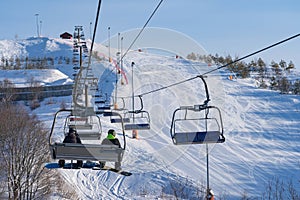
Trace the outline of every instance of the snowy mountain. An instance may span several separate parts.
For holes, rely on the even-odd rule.
[[[179,82],[211,70],[213,67],[168,56],[155,55],[145,52],[130,51],[124,59],[124,71],[128,80],[128,84],[117,84],[118,96],[123,97],[130,97],[132,91],[131,81],[133,77],[135,95],[142,95],[145,110],[149,112],[151,119],[151,130],[139,131],[139,140],[131,139],[131,131],[126,132],[127,146],[122,165],[123,170],[133,172],[132,176],[127,177],[108,171],[97,171],[88,169],[74,170],[58,169],[67,182],[71,184],[81,199],[172,199],[176,196],[183,199],[197,199],[202,196],[206,186],[206,145],[173,145],[170,135],[170,127],[174,110],[181,106],[192,106],[198,104],[202,104],[205,99],[204,87],[200,79],[196,79],[171,87],[157,91],[157,89]],[[282,95],[277,92],[255,88],[255,80],[245,79],[229,80],[226,71],[219,71],[207,75],[206,79],[208,86],[211,100],[208,104],[219,107],[222,113],[226,143],[209,145],[209,164],[210,186],[214,191],[216,199],[240,199],[244,195],[254,198],[261,197],[274,178],[278,178],[287,184],[291,181],[299,194],[300,188],[300,150],[299,146],[300,136],[300,96],[290,95]],[[47,55],[72,57],[72,42],[58,39],[40,38],[31,38],[20,42],[8,41],[0,41],[0,56],[9,57],[17,55],[42,57]],[[116,83],[114,66],[108,62],[93,61],[93,69],[95,76],[99,78],[99,88],[106,92],[115,93]],[[50,129],[54,113],[58,111],[62,102],[71,105],[71,96],[52,99],[51,105],[47,99],[42,102],[42,106],[34,111],[44,123],[46,127]],[[64,64],[55,67],[71,78],[73,70],[69,65]],[[105,130],[116,126],[104,118],[101,123]],[[47,78],[47,74],[34,74],[41,79]],[[130,98],[125,103],[125,107],[131,108]],[[100,52],[102,45],[96,45],[96,50]],[[132,73],[131,62],[135,62],[135,66]]]

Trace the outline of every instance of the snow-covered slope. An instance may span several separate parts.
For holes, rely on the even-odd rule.
[[[206,164],[205,145],[196,145],[174,146],[170,137],[170,129],[172,113],[178,106],[201,104],[205,98],[202,82],[197,79],[179,85],[155,92],[149,92],[208,71],[213,68],[207,66],[178,59],[139,52],[129,52],[124,61],[124,68],[129,84],[122,85],[118,82],[118,95],[126,97],[131,95],[131,87],[132,73],[131,62],[135,62],[134,71],[134,89],[136,95],[143,94],[144,109],[150,112],[151,120],[151,129],[147,131],[139,131],[139,140],[131,139],[131,132],[127,130],[127,147],[122,165],[124,170],[130,171],[134,174],[128,178],[108,171],[95,171],[86,169],[76,170],[59,170],[65,178],[74,188],[81,199],[174,199],[175,187],[179,192],[182,188],[186,189],[180,194],[182,198],[191,199],[197,199],[202,193],[198,194],[206,185]],[[228,199],[240,199],[243,194],[252,197],[261,196],[269,182],[272,178],[277,177],[286,182],[292,180],[299,194],[300,188],[299,184],[300,152],[299,144],[300,138],[300,97],[292,95],[281,95],[277,92],[254,88],[254,83],[251,79],[232,81],[220,71],[206,77],[210,93],[211,99],[210,105],[218,106],[222,112],[226,141],[222,144],[209,145],[210,186],[214,191],[217,199],[224,197]],[[34,111],[44,121],[47,128],[51,126],[53,114],[58,110],[62,102],[70,105],[71,97],[51,98],[51,105],[47,99],[43,102],[42,106]],[[115,79],[114,68],[107,63],[103,63],[93,62],[95,75],[99,78],[99,87],[106,85],[109,90],[113,90]],[[107,129],[115,126],[106,119],[102,119],[103,128]],[[130,108],[130,98],[125,104]]]
[[[12,57],[16,57],[23,58],[27,57],[32,58],[56,57],[65,56],[72,57],[72,50],[73,42],[72,40],[58,39],[43,37],[38,38],[36,37],[26,39],[13,41],[14,40],[0,40],[0,58],[4,57],[4,58],[8,59]]]
[[[6,69],[10,69],[19,64],[18,70],[0,70],[0,82],[6,79],[14,83],[15,87],[25,87],[34,82],[38,83],[40,85],[58,85],[69,84],[73,82],[72,74],[74,73],[71,62],[67,63],[60,60],[63,58],[67,58],[72,61],[73,51],[73,40],[68,40],[58,39],[43,37],[38,38],[31,38],[13,41],[11,40],[0,40],[0,59],[1,57],[0,65],[6,67]],[[44,60],[54,59],[51,62],[52,69],[45,69],[45,66],[41,66],[41,62],[37,62],[37,60]],[[36,65],[29,70],[23,70],[26,65],[32,65]]]
[[[14,87],[27,87],[34,82],[41,86],[58,85],[62,85],[69,84],[73,83],[73,81],[70,77],[58,70],[54,69],[49,69],[37,70],[31,69],[33,70],[0,70],[0,81],[8,80],[14,83]]]

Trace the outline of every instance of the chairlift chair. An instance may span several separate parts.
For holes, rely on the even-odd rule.
[[[223,134],[223,125],[221,115],[219,108],[212,106],[194,105],[196,106],[183,106],[175,110],[173,114],[171,127],[170,131],[173,143],[176,145],[193,144],[221,143],[225,142],[225,138]]]
[[[67,119],[66,121],[67,125],[66,127],[71,128],[73,128],[78,131],[77,132],[79,136],[82,140],[99,140],[101,136],[102,132],[101,122],[99,116],[85,116],[87,117],[76,116],[70,115]]]
[[[137,110],[135,111],[129,111],[126,113],[125,114],[125,119],[129,119],[129,123],[125,123],[125,130],[149,130],[150,128],[150,116],[148,112],[146,111],[141,110]]]
[[[143,109],[143,102],[141,96],[138,96],[140,100],[141,109],[135,110],[125,112],[124,117],[126,120],[128,117],[129,121],[129,122],[124,125],[125,126],[125,130],[149,130],[150,128],[150,116],[148,112],[144,110]]]
[[[170,131],[171,136],[172,140],[175,145],[194,144],[222,143],[225,142],[225,138],[223,134],[223,124],[220,109],[214,106],[209,106],[208,103],[210,100],[209,95],[208,88],[203,76],[198,76],[202,81],[204,85],[205,89],[206,99],[203,104],[199,105],[189,106],[182,106],[176,109],[173,114]]]
[[[105,103],[99,103],[101,104],[97,107],[98,109],[99,110],[111,110],[111,105],[107,102],[103,102]]]
[[[95,100],[95,103],[98,107],[97,106],[98,110],[111,110],[111,106],[109,100],[108,101],[107,96],[100,95],[96,96],[98,97],[98,100]]]
[[[125,101],[123,97],[121,97],[116,99],[120,100],[121,101],[114,102],[113,110],[118,111],[118,113],[122,113],[122,114],[127,112],[127,109],[125,107]],[[111,116],[110,119],[111,123],[121,123],[120,118],[119,118],[115,116]],[[125,123],[129,123],[130,121],[131,120],[124,115],[123,120],[122,118],[124,124]],[[116,98],[111,98],[114,100]]]
[[[52,159],[67,160],[77,160],[88,161],[111,162],[115,162],[115,167],[120,167],[126,147],[126,140],[124,126],[121,122],[122,134],[123,146],[119,147],[115,145],[102,145],[99,140],[99,144],[88,144],[70,143],[54,142],[52,141],[57,129],[56,125],[57,121],[58,115],[63,112],[70,112],[70,110],[62,109],[55,114],[50,134],[49,139],[49,145]],[[120,114],[112,112],[98,112],[95,114],[100,115],[107,116],[118,115],[121,119],[122,117]],[[82,165],[82,161],[81,164]]]
[[[123,118],[118,118],[118,115],[111,115],[110,118],[111,123],[129,123],[130,121],[130,119],[125,117]]]

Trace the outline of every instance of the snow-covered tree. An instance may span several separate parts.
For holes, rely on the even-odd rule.
[[[279,63],[279,65],[283,71],[284,70],[287,68],[287,65],[285,61],[283,60],[282,59]]]
[[[290,90],[290,85],[291,87],[290,83],[286,77],[281,78],[278,82],[278,89],[279,89],[281,93],[285,94],[289,92]]]
[[[197,58],[194,52],[191,53],[187,55],[187,59],[192,60],[196,60]]]
[[[258,70],[260,80],[261,78],[261,83],[265,82],[264,81],[265,76],[266,72],[266,65],[264,61],[260,58],[257,60]]]
[[[289,73],[291,70],[295,68],[295,66],[292,61],[290,61],[286,69]]]
[[[293,85],[293,93],[299,95],[300,93],[300,80],[299,80],[295,81],[295,83]]]

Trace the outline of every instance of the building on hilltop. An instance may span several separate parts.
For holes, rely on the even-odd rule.
[[[65,32],[61,34],[60,37],[60,38],[65,39],[72,39],[72,34],[68,33],[69,32]]]

